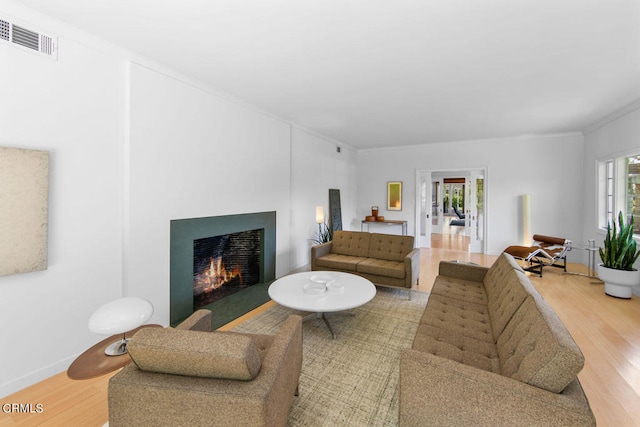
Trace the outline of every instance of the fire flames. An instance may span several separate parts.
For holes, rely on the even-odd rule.
[[[209,267],[197,275],[196,280],[196,287],[204,290],[201,292],[210,292],[237,278],[242,279],[242,273],[240,267],[236,267],[229,269],[226,268],[221,257],[215,258],[211,257],[210,260]]]

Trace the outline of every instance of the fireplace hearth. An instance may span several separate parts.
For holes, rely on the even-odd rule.
[[[276,212],[255,213],[171,220],[170,226],[170,324],[177,324],[186,318],[199,308],[206,308],[212,311],[213,316],[222,311],[233,313],[243,311],[248,301],[268,300],[267,284],[275,279],[276,235]],[[265,293],[256,298],[255,292]]]

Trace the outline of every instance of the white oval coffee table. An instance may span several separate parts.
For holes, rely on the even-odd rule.
[[[271,299],[284,307],[313,313],[305,318],[315,317],[323,319],[335,340],[336,336],[327,318],[326,313],[338,312],[352,309],[363,305],[372,300],[376,293],[376,289],[371,281],[356,275],[342,272],[330,271],[312,271],[287,275],[277,280],[270,285],[268,292]],[[316,294],[317,283],[328,282],[326,291]]]

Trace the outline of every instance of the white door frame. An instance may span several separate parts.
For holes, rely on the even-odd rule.
[[[421,231],[420,226],[421,202],[421,193],[420,191],[421,177],[429,175],[431,176],[435,173],[447,173],[451,172],[454,175],[460,173],[469,174],[473,180],[473,175],[482,170],[484,177],[484,216],[480,218],[484,232],[484,237],[481,243],[477,245],[479,253],[486,253],[488,233],[487,226],[487,216],[486,214],[488,206],[488,167],[477,167],[475,168],[457,168],[435,169],[416,169],[416,191],[415,216],[415,225],[414,229],[416,246],[420,248],[420,237]],[[466,226],[470,228],[472,217],[475,221],[475,212],[467,212]],[[475,192],[475,183],[472,187]],[[426,230],[430,231],[429,225]],[[431,193],[430,186],[428,192]],[[429,211],[429,221],[431,213]],[[430,247],[430,245],[421,247]],[[471,233],[473,239],[473,233]]]
[[[432,194],[432,181],[430,171],[416,170],[416,179],[415,228],[414,226],[415,234],[414,241],[416,247],[423,247],[428,248],[431,246],[432,220],[431,216],[432,214],[431,204]],[[425,213],[422,212],[422,186],[423,182],[427,182],[426,193],[425,197],[426,201]],[[424,219],[424,230],[422,229],[423,215],[427,215]],[[421,237],[424,231],[425,237]]]

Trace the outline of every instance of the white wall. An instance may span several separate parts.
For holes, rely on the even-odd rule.
[[[0,278],[0,397],[65,370],[79,354],[104,337],[89,333],[86,321],[98,307],[120,296],[136,295],[150,299],[156,308],[152,322],[169,324],[169,225],[170,219],[264,211],[277,211],[276,276],[290,272],[294,251],[290,244],[307,238],[292,238],[292,162],[306,163],[305,151],[295,151],[296,159],[292,160],[291,141],[304,133],[293,138],[290,124],[187,83],[183,76],[162,74],[142,58],[145,67],[131,62],[132,54],[12,2],[0,0],[4,18],[16,19],[32,28],[59,36],[59,61],[54,61],[0,43],[0,145],[50,151],[49,269],[38,272]],[[331,172],[341,178],[327,180],[323,187],[343,186],[352,201],[346,203],[347,213],[355,210],[352,172],[348,161]],[[303,143],[313,155],[327,151],[327,142],[316,136]]]
[[[640,113],[636,110],[587,134],[585,151],[581,135],[486,140],[357,152],[343,145],[341,155],[335,152],[336,142],[291,127],[282,121],[221,98],[208,91],[129,62],[130,55],[11,2],[0,0],[5,18],[18,17],[22,23],[35,23],[37,28],[60,37],[59,61],[51,61],[0,43],[0,145],[50,151],[49,269],[38,272],[0,278],[0,397],[64,370],[79,353],[101,339],[88,331],[86,321],[98,306],[122,295],[139,295],[151,299],[156,307],[155,322],[168,323],[168,295],[169,219],[273,210],[277,210],[277,276],[309,263],[308,240],[315,234],[315,205],[323,205],[328,212],[328,188],[340,188],[344,229],[359,230],[361,220],[375,204],[388,219],[407,219],[414,233],[415,169],[448,170],[487,167],[489,253],[499,253],[517,235],[518,197],[527,192],[532,198],[532,230],[542,233],[564,235],[576,241],[594,237],[595,181],[592,165],[599,156],[631,150],[638,145]],[[386,181],[404,181],[404,206],[401,212],[386,212]],[[249,155],[242,164],[236,160],[240,155]]]
[[[0,43],[0,145],[50,151],[50,164],[48,270],[0,278],[0,395],[4,395],[66,369],[75,356],[100,339],[88,331],[87,321],[92,311],[105,302],[121,295],[122,159],[123,62],[118,59],[61,36],[59,60],[55,61]]]
[[[310,263],[310,247],[318,229],[315,220],[315,206],[323,206],[327,223],[329,223],[329,189],[340,189],[343,230],[360,230],[355,226],[357,199],[357,174],[356,151],[346,146],[310,133],[294,128],[292,132],[291,155],[292,160],[291,177],[291,198],[292,202],[291,227],[291,265],[294,270]],[[339,154],[336,149],[337,145],[342,148]]]
[[[502,139],[434,144],[402,148],[363,150],[358,153],[358,218],[370,215],[371,205],[378,205],[384,218],[408,220],[409,235],[415,233],[415,214],[416,170],[433,170],[437,171],[487,168],[486,186],[487,198],[487,253],[498,254],[510,245],[519,243],[520,230],[519,215],[520,197],[524,194],[531,194],[531,227],[533,233],[562,236],[577,241],[582,237],[580,211],[582,204],[582,179],[583,139],[581,133],[555,136],[506,138]],[[403,211],[386,211],[386,181],[403,181]]]
[[[583,241],[590,239],[596,239],[596,246],[602,246],[606,232],[598,228],[597,219],[597,162],[604,159],[640,153],[640,103],[636,104],[613,115],[594,127],[585,134],[585,152],[584,156],[585,176],[583,188],[584,206]],[[601,263],[600,256],[596,256],[596,263]],[[635,268],[640,268],[640,261],[635,264]]]
[[[129,156],[128,215],[125,226],[127,238],[125,252],[125,294],[145,297],[152,301],[156,310],[152,321],[169,324],[169,220],[268,211],[277,211],[276,277],[289,272],[290,210],[290,125],[221,99],[203,90],[132,63],[131,70],[131,100]]]

